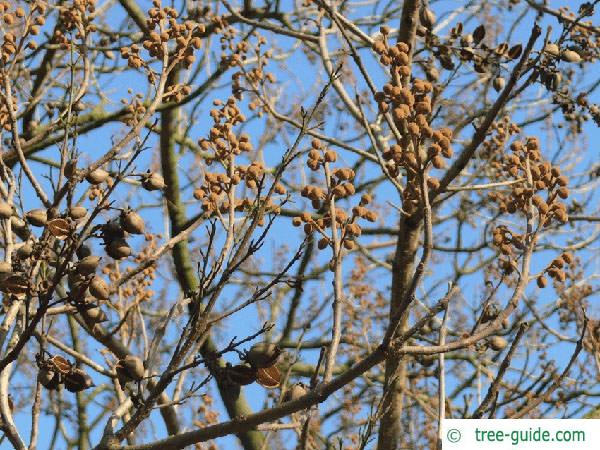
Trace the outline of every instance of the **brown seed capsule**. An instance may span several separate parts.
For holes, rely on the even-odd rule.
[[[321,250],[325,249],[329,244],[330,242],[329,238],[325,237],[322,237],[318,242],[318,248]]]
[[[493,336],[488,339],[488,343],[490,347],[491,348],[496,351],[499,351],[505,349],[508,344],[507,340],[505,338],[498,336]]]
[[[117,375],[119,381],[122,386],[128,382],[135,381],[142,381],[144,374],[144,366],[142,361],[140,358],[133,355],[127,355],[126,357],[119,360],[115,368]]]
[[[132,234],[143,234],[145,230],[145,224],[143,220],[140,215],[133,211],[127,210],[122,213],[120,217],[120,223],[123,229],[128,232]]]
[[[60,383],[60,378],[58,372],[53,371],[45,368],[41,368],[38,373],[37,377],[37,381],[48,390],[56,390]]]
[[[69,209],[69,215],[72,219],[76,220],[81,219],[86,216],[87,212],[86,208],[82,206],[76,206]]]
[[[567,252],[566,252],[561,255],[562,260],[567,264],[572,264],[573,260],[573,256],[571,253]]]
[[[7,219],[11,217],[12,213],[12,207],[6,202],[0,200],[0,219]]]
[[[73,159],[75,160],[70,160],[66,163],[64,171],[66,177],[70,179],[76,174],[77,170],[77,159]]]
[[[98,185],[105,181],[108,178],[109,174],[108,172],[102,169],[97,169],[87,174],[86,179],[90,184],[94,185]]]
[[[6,278],[0,285],[0,291],[6,292],[14,295],[21,296],[27,292],[28,286],[27,280],[20,275],[11,275]]]
[[[430,30],[431,30],[436,20],[436,16],[435,15],[429,8],[425,7],[421,8],[419,16],[420,22],[424,27]]]
[[[150,172],[146,174],[142,180],[142,187],[148,191],[161,190],[166,187],[163,177],[159,174]]]
[[[264,368],[272,366],[276,363],[281,353],[281,349],[276,344],[264,342],[260,342],[253,345],[245,356],[245,361],[249,363],[252,367],[259,368]]]
[[[88,256],[83,258],[77,263],[76,268],[77,271],[80,275],[85,276],[93,274],[98,266],[101,258],[96,256]]]
[[[104,280],[104,279],[98,276],[94,276],[90,282],[88,287],[90,294],[99,300],[107,300],[109,297],[109,288],[108,284]]]
[[[17,257],[22,260],[28,258],[33,252],[33,246],[28,241],[18,248],[17,252]]]
[[[544,48],[544,52],[552,56],[557,57],[559,56],[560,52],[559,48],[556,44],[552,43],[548,43]]]
[[[0,261],[0,275],[8,274],[12,272],[12,267],[11,263],[3,261]]]
[[[567,62],[574,63],[578,63],[581,61],[581,57],[577,52],[570,50],[566,50],[561,53],[561,59],[562,59]]]
[[[131,255],[131,248],[126,241],[127,240],[120,238],[122,239],[116,239],[112,241],[106,246],[106,250],[107,254],[113,258],[118,260],[126,258]]]
[[[91,255],[91,250],[89,246],[85,245],[81,245],[76,251],[76,254],[79,259],[82,259],[86,257]]]
[[[226,374],[229,380],[234,383],[240,385],[247,385],[252,383],[256,381],[257,377],[257,370],[249,365],[245,364],[238,364],[240,365],[230,366],[226,367]]]
[[[502,77],[496,77],[493,81],[493,86],[496,91],[499,92],[504,89],[506,82],[504,78]]]
[[[304,383],[299,382],[290,387],[286,392],[283,397],[283,402],[295,401],[302,397],[308,393],[308,389]]]
[[[63,380],[65,387],[68,391],[76,393],[95,386],[90,376],[85,372],[79,368],[75,368],[69,373],[64,376]]]
[[[55,355],[47,361],[50,363],[54,370],[62,374],[66,374],[70,372],[72,368],[72,363],[65,358],[59,355]]]
[[[80,308],[82,316],[86,317],[92,322],[96,323],[100,323],[104,322],[108,320],[108,318],[105,313],[101,308],[97,306],[93,306],[88,303],[87,305],[85,304]]]
[[[68,221],[59,217],[48,222],[48,229],[52,235],[57,238],[62,240],[69,236],[71,229]]]
[[[271,367],[259,368],[257,370],[257,381],[260,385],[269,389],[275,388],[279,386],[281,382],[281,374],[279,370],[276,366],[269,366]]]
[[[47,214],[46,210],[42,209],[35,209],[30,211],[25,214],[25,218],[27,222],[34,226],[41,227],[45,225],[47,221]]]
[[[547,285],[547,281],[545,277],[543,276],[539,276],[536,281],[537,282],[537,286],[542,289],[546,287]]]

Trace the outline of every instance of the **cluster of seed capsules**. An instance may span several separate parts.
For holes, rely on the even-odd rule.
[[[540,226],[549,227],[554,220],[564,224],[568,221],[567,206],[561,201],[569,197],[568,178],[561,174],[560,169],[549,162],[542,160],[538,139],[534,137],[528,137],[525,142],[515,141],[510,146],[512,153],[505,156],[500,169],[509,177],[527,179],[530,174],[532,184],[525,187],[522,183],[512,184],[508,193],[494,192],[489,193],[489,199],[497,204],[500,212],[513,214],[519,211],[526,213],[528,209],[529,199],[538,212]],[[545,193],[545,199],[541,196]]]
[[[375,93],[375,99],[383,112],[390,110],[395,124],[402,133],[401,141],[393,144],[383,152],[382,156],[389,174],[393,177],[398,177],[403,168],[406,174],[406,187],[403,192],[403,208],[409,215],[417,209],[422,197],[419,176],[427,167],[431,166],[436,169],[443,169],[446,165],[446,159],[453,157],[453,151],[451,143],[453,135],[451,129],[444,127],[436,129],[431,126],[430,117],[432,109],[430,95],[433,89],[432,84],[426,80],[414,79],[409,87],[401,87],[392,83],[386,83],[382,91]],[[427,183],[429,188],[435,190],[440,187],[439,180],[433,176],[427,176]]]
[[[149,31],[147,38],[142,43],[142,47],[147,50],[150,57],[161,59],[165,56],[166,49],[170,59],[169,64],[179,62],[186,68],[190,68],[195,61],[194,51],[201,48],[202,43],[201,37],[206,31],[204,25],[190,20],[181,23],[177,22],[178,13],[176,9],[171,7],[161,7],[160,0],[153,0],[153,7],[148,10],[148,17],[145,21]],[[156,77],[141,55],[141,48],[136,44],[120,48],[120,53],[122,58],[127,60],[129,67],[136,68],[145,67],[148,71],[149,82],[154,82]],[[176,98],[169,98],[169,100],[176,100]]]
[[[302,188],[301,195],[311,201],[312,208],[316,210],[316,214],[305,211],[292,219],[292,224],[298,227],[303,226],[305,234],[319,233],[321,237],[318,242],[318,248],[322,250],[333,245],[333,240],[326,230],[331,227],[334,219],[330,207],[330,200],[348,197],[355,194],[356,190],[354,184],[355,172],[349,168],[340,168],[325,170],[325,165],[337,161],[337,154],[332,150],[328,149],[317,139],[313,139],[311,143],[311,149],[308,153],[307,166],[314,171],[323,170],[325,174],[329,174],[328,188],[325,189],[317,185],[307,185]],[[350,215],[338,204],[335,208],[335,221],[340,232],[340,242],[348,251],[355,248],[355,239],[361,235],[362,230],[357,221],[363,219],[374,223],[377,219],[377,214],[366,206],[372,202],[371,194],[362,194],[358,205],[354,206]]]
[[[27,36],[37,36],[40,32],[40,27],[45,24],[45,20],[44,15],[47,9],[46,5],[36,1],[30,8],[29,15],[22,6],[17,6],[11,10],[15,2],[8,3],[4,1],[0,3],[0,12],[2,15],[2,19],[6,27],[4,31],[3,41],[0,47],[0,62],[7,64],[13,55],[17,55],[18,50],[23,47],[33,50],[37,49],[37,44],[34,40],[24,41]],[[18,28],[22,25],[21,29]]]

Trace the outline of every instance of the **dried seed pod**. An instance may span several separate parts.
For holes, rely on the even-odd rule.
[[[71,232],[71,228],[69,222],[66,220],[61,218],[57,218],[48,222],[48,229],[52,235],[58,239],[63,240],[67,238]]]
[[[490,302],[486,307],[483,312],[481,319],[481,322],[484,323],[494,320],[497,318],[500,312],[500,307],[498,303],[496,302]]]
[[[17,231],[23,231],[27,229],[27,225],[25,221],[19,217],[15,215],[14,215],[10,217],[11,225],[12,228]]]
[[[63,357],[59,355],[55,355],[47,361],[52,365],[53,369],[63,375],[69,373],[72,369],[72,364],[68,360]]]
[[[581,62],[581,57],[577,52],[570,50],[566,50],[561,53],[561,59],[562,59],[567,62],[573,63],[577,63]]]
[[[33,252],[33,247],[31,243],[27,242],[25,243],[19,247],[16,253],[18,258],[22,260],[29,258]]]
[[[6,202],[0,200],[0,219],[7,219],[11,217],[12,213],[12,207]]]
[[[253,367],[258,368],[264,368],[272,366],[276,363],[281,353],[281,349],[276,344],[265,342],[261,342],[253,345],[246,354],[244,359]]]
[[[71,392],[79,392],[89,388],[95,386],[90,376],[85,372],[82,369],[76,368],[62,378],[66,389]]]
[[[559,46],[553,43],[548,43],[544,48],[544,52],[552,56],[557,57],[559,56],[560,52]]]
[[[74,160],[70,160],[66,163],[64,171],[65,175],[68,179],[72,179],[76,173],[77,171],[77,159],[72,159]]]
[[[86,179],[90,184],[94,185],[98,185],[105,181],[109,177],[109,173],[106,171],[102,169],[98,168],[89,173],[86,177]]]
[[[86,245],[82,245],[76,250],[76,254],[79,259],[82,259],[91,255],[91,250],[89,246]]]
[[[308,392],[307,386],[303,383],[299,382],[296,383],[287,390],[283,397],[283,402],[295,401],[307,394]]]
[[[229,380],[234,383],[240,385],[247,385],[252,383],[256,381],[257,377],[257,370],[249,365],[245,364],[240,364],[233,366],[227,366],[225,370],[226,370],[226,374]]]
[[[493,81],[493,86],[496,91],[499,92],[505,88],[506,82],[504,78],[502,77],[495,77]]]
[[[133,355],[127,355],[126,357],[119,360],[115,368],[119,382],[122,386],[131,381],[142,381],[144,374],[144,366],[142,361],[140,358]]]
[[[500,351],[504,349],[508,344],[507,340],[504,338],[500,336],[493,336],[488,339],[488,343],[489,347],[496,351]]]
[[[537,282],[537,286],[542,289],[546,287],[547,285],[547,281],[545,277],[543,276],[539,276],[536,281]]]
[[[12,267],[11,263],[3,261],[0,261],[0,276],[6,274],[8,274],[12,272]]]
[[[112,241],[106,246],[106,250],[107,254],[113,258],[118,260],[126,258],[131,255],[131,248],[126,241],[127,240],[120,238],[122,239],[117,239]]]
[[[20,275],[15,274],[9,276],[4,280],[0,286],[0,291],[6,292],[15,295],[20,296],[24,295],[27,291],[29,286],[28,285],[27,279]]]
[[[80,307],[80,313],[83,316],[88,318],[91,322],[98,323],[106,322],[108,319],[105,313],[101,308],[90,303],[87,303]]]
[[[87,256],[82,259],[77,263],[76,268],[77,271],[80,275],[85,276],[93,274],[98,266],[100,262],[101,258],[96,256]]]
[[[124,211],[120,216],[120,223],[123,229],[129,233],[134,234],[143,234],[145,230],[145,224],[143,220],[139,214],[131,210]]]
[[[567,252],[566,252],[561,255],[562,260],[567,264],[572,264],[573,260],[573,256],[571,253]]]
[[[104,279],[98,276],[94,276],[90,282],[88,287],[91,295],[95,297],[96,299],[101,300],[108,300],[109,296],[109,288],[108,284],[104,280]]]
[[[60,378],[59,373],[46,368],[40,368],[37,377],[37,381],[48,390],[56,390],[60,383]]]
[[[148,172],[143,178],[141,183],[143,188],[149,191],[160,190],[165,189],[166,185],[162,176],[156,173],[152,172]]]
[[[69,216],[75,220],[77,220],[81,219],[85,217],[87,213],[87,208],[86,208],[82,206],[76,206],[69,209]]]
[[[45,225],[47,221],[47,214],[46,210],[42,209],[35,209],[25,213],[25,217],[28,223],[34,226],[41,227]]]
[[[281,382],[281,374],[279,370],[275,365],[270,367],[260,368],[257,369],[257,381],[260,385],[269,389],[275,388],[279,386]]]
[[[105,244],[107,244],[114,240],[121,239],[125,237],[125,232],[121,226],[119,221],[115,219],[110,221],[103,225],[102,230],[102,236],[104,240]]]
[[[436,16],[435,15],[429,8],[425,7],[421,8],[419,16],[421,25],[422,25],[428,29],[431,30],[436,20]]]

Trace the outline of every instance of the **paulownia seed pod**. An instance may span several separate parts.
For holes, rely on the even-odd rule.
[[[12,208],[7,202],[1,201],[0,201],[0,219],[7,219],[11,217],[12,213]]]
[[[307,394],[308,390],[305,384],[299,381],[289,388],[284,395],[283,402],[295,401]]]
[[[87,213],[87,208],[86,208],[82,206],[75,206],[69,209],[69,215],[72,219],[77,220],[81,219],[85,217]]]
[[[81,245],[76,251],[76,254],[79,259],[82,259],[91,255],[91,250],[89,246],[85,245]]]
[[[109,296],[109,289],[108,285],[104,280],[104,279],[98,276],[94,276],[90,282],[89,287],[90,294],[99,300],[108,300]]]
[[[97,169],[87,174],[86,179],[90,184],[94,185],[98,185],[105,181],[108,178],[109,174],[108,172],[102,169]]]
[[[96,256],[86,256],[79,261],[76,265],[76,270],[80,275],[85,276],[93,274],[98,266],[101,258]]]
[[[127,355],[126,357],[119,360],[115,368],[119,382],[122,386],[131,381],[142,381],[144,374],[144,366],[142,361],[140,358],[133,355]]]
[[[276,363],[281,353],[281,349],[276,344],[264,342],[254,344],[246,354],[245,357],[245,361],[255,368],[264,368],[272,366]]]
[[[156,173],[150,172],[144,175],[141,183],[143,188],[149,191],[160,190],[165,189],[166,185],[162,176]]]
[[[577,63],[581,61],[581,57],[577,52],[570,50],[565,50],[561,55],[561,59],[568,62],[573,63]]]
[[[490,347],[491,348],[496,351],[499,351],[505,349],[508,344],[506,339],[500,336],[493,336],[488,339],[488,343]]]
[[[26,242],[18,248],[17,253],[18,258],[23,260],[24,259],[28,258],[33,252],[33,247],[30,242]]]
[[[557,57],[559,56],[560,52],[558,45],[557,45],[553,43],[548,43],[544,48],[544,52],[552,56]]]
[[[247,364],[241,364],[233,366],[226,366],[226,373],[229,380],[236,384],[241,385],[247,385],[252,383],[256,381],[257,375],[256,369]]]
[[[126,240],[121,238],[122,239],[117,239],[110,242],[106,247],[106,251],[108,255],[115,259],[123,259],[128,257],[131,253],[131,249]]]
[[[86,317],[91,321],[95,323],[101,323],[107,321],[108,319],[104,311],[100,307],[95,305],[91,302],[87,302],[78,306],[81,314]]]
[[[45,225],[47,221],[47,214],[46,210],[42,209],[35,209],[26,213],[25,216],[27,222],[34,226],[41,227]]]
[[[8,274],[12,272],[12,267],[11,263],[3,261],[0,261],[0,275],[4,274]]]
[[[58,372],[45,368],[40,368],[37,377],[37,381],[48,390],[56,390],[60,383],[60,378]]]
[[[495,77],[493,81],[493,86],[496,91],[499,92],[505,88],[506,82],[504,78],[502,77]]]
[[[64,376],[63,379],[64,384],[67,390],[71,392],[79,392],[89,388],[95,386],[90,376],[85,372],[79,368],[75,368],[69,373]]]
[[[143,234],[145,230],[145,224],[143,220],[139,214],[131,210],[127,210],[122,213],[120,217],[120,223],[122,228],[129,233],[134,234]]]

